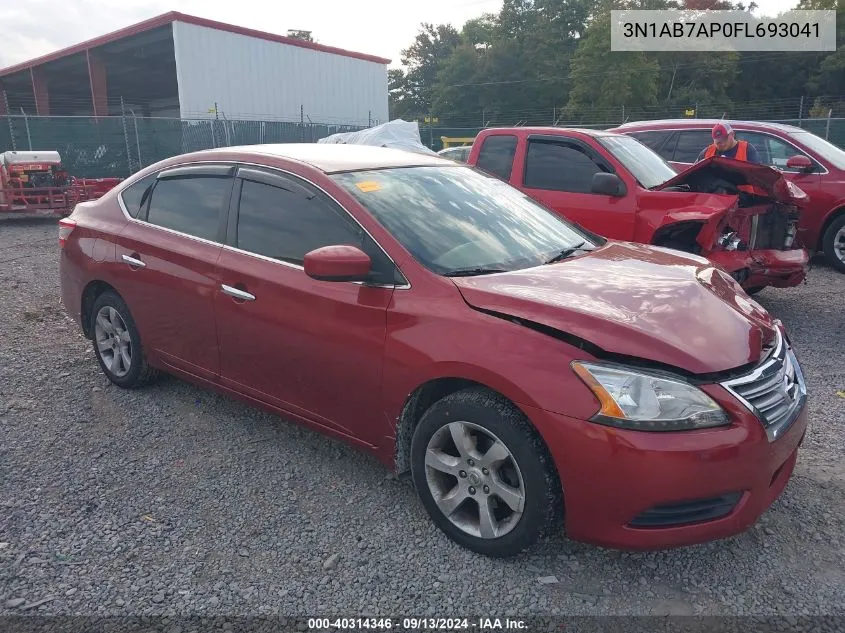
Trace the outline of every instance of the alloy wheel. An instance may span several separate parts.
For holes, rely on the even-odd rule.
[[[425,458],[426,483],[437,506],[450,522],[469,535],[486,539],[500,538],[515,528],[523,514],[525,503],[525,487],[522,475],[512,453],[502,441],[487,429],[467,421],[456,421],[444,425],[433,435],[428,443]]]
[[[833,237],[833,250],[835,255],[841,262],[845,263],[845,225],[843,225]]]
[[[130,334],[123,318],[113,306],[103,306],[97,313],[94,330],[97,349],[106,368],[115,376],[119,378],[126,376],[130,370],[133,352]]]

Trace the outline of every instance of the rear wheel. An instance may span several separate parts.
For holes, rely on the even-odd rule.
[[[756,286],[758,287],[753,287],[745,289],[745,292],[749,295],[754,295],[760,292],[764,289],[765,289],[765,286]]]
[[[822,242],[823,250],[827,260],[833,267],[841,272],[845,272],[845,213],[843,213],[832,222],[825,232]]]
[[[424,506],[438,527],[455,542],[478,553],[498,557],[515,555],[534,543],[556,514],[560,498],[559,483],[546,447],[524,415],[504,398],[483,388],[471,388],[448,395],[436,403],[426,412],[415,430],[411,450],[411,468],[413,481]]]
[[[101,368],[110,381],[121,387],[130,388],[142,386],[152,381],[158,374],[146,361],[138,330],[126,304],[118,295],[112,292],[105,292],[96,299],[92,308],[91,317],[94,351]]]

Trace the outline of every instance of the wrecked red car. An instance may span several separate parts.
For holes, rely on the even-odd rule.
[[[701,162],[679,175],[662,157],[632,137],[598,130],[520,127],[481,130],[475,141],[467,162],[503,179],[561,215],[598,234],[613,239],[657,245],[701,255],[718,264],[752,294],[767,286],[788,287],[800,284],[807,274],[809,255],[796,239],[800,210],[809,199],[802,190],[769,167],[716,157]]]

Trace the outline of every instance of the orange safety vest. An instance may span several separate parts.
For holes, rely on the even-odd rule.
[[[734,157],[735,160],[744,161],[748,161],[748,143],[745,141],[738,141],[736,154]],[[711,144],[706,149],[704,157],[705,159],[710,158],[716,155],[717,149],[715,144]],[[750,185],[741,185],[736,188],[747,193],[755,193],[755,188]]]
[[[745,141],[738,141],[736,154],[734,158],[735,160],[746,161],[748,160],[747,155],[748,143]],[[717,149],[715,144],[712,144],[707,147],[704,158],[709,158],[716,155]]]

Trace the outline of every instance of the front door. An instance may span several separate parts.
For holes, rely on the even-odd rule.
[[[218,262],[221,277],[215,300],[221,352],[221,375],[223,384],[274,406],[375,445],[384,434],[380,400],[387,311],[394,290],[391,284],[316,281],[303,271],[303,256],[312,249],[335,244],[352,244],[363,248],[374,260],[373,282],[393,280],[390,261],[346,212],[324,194],[297,177],[268,170],[241,167],[235,188],[237,197],[231,211],[227,243]]]
[[[592,179],[597,172],[614,173],[612,166],[594,151],[574,142],[564,141],[534,140],[529,139],[525,160],[522,189],[533,198],[567,218],[593,232],[608,238],[622,240],[633,240],[636,215],[636,194],[633,190],[620,197],[591,193]]]

